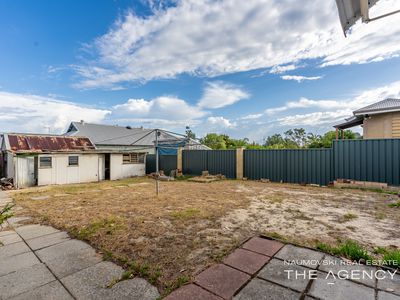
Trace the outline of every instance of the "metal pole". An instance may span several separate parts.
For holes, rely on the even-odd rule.
[[[159,183],[158,179],[159,175],[159,162],[158,145],[158,134],[159,132],[157,128],[155,131],[156,138],[155,136],[155,143],[156,161],[156,193],[157,197],[159,193]]]

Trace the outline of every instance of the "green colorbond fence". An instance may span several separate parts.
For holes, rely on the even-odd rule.
[[[390,185],[400,186],[400,139],[377,139],[375,140],[345,140],[333,141],[333,148],[319,149],[295,149],[273,150],[244,150],[243,164],[244,168],[244,177],[255,180],[263,178],[276,182],[302,183],[326,185],[337,178],[388,183]],[[236,150],[183,150],[182,155],[183,173],[190,175],[200,175],[202,171],[208,170],[210,174],[222,174],[229,178],[236,178]],[[176,168],[176,156],[172,155],[165,159],[160,155],[160,166],[168,166],[168,170]],[[149,168],[146,165],[146,171],[150,169],[151,162],[155,165],[155,159],[148,155]]]

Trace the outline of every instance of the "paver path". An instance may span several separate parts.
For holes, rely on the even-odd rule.
[[[118,282],[111,287],[107,287],[120,278],[123,272],[122,268],[111,262],[103,261],[101,256],[89,245],[79,240],[71,239],[66,233],[49,226],[33,225],[19,225],[18,222],[27,218],[11,218],[8,223],[8,227],[0,231],[0,241],[4,244],[0,248],[0,299],[52,299],[56,300],[71,299],[136,299],[140,300],[155,299],[159,297],[157,289],[142,278],[135,278]],[[0,208],[12,201],[4,192],[0,191]]]
[[[343,260],[317,251],[288,244],[283,244],[279,242],[260,237],[254,237],[245,243],[224,259],[222,263],[214,265],[200,273],[195,279],[194,283],[184,286],[167,296],[164,300],[213,300],[232,299],[236,300],[291,299],[319,299],[340,300],[344,299],[381,300],[400,300],[400,274],[391,270],[393,277],[385,270],[373,266],[357,265],[346,265]],[[381,278],[384,274],[386,278],[380,280],[363,275],[364,270],[366,275],[378,271],[377,276]]]

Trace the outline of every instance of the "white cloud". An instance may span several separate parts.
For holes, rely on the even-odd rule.
[[[96,39],[92,46],[95,52],[93,60],[82,66],[75,66],[82,79],[77,85],[82,88],[107,87],[118,86],[124,82],[152,80],[158,78],[172,78],[183,73],[205,76],[212,76],[271,67],[273,73],[293,69],[296,64],[307,59],[322,59],[322,66],[341,64],[362,63],[383,60],[400,54],[398,17],[389,17],[366,24],[356,24],[348,38],[344,37],[340,26],[335,2],[323,0],[307,1],[277,0],[218,1],[194,0],[180,0],[175,6],[157,10],[150,16],[142,17],[130,12],[116,22],[106,34]],[[390,11],[400,7],[399,0],[381,0],[372,9],[372,14]]]
[[[284,80],[293,80],[299,82],[299,83],[305,81],[311,81],[318,80],[322,78],[322,76],[315,76],[311,77],[296,75],[284,75],[280,77]]]
[[[207,113],[197,107],[190,105],[183,100],[172,96],[162,96],[151,100],[137,99],[129,99],[126,103],[117,105],[113,107],[115,115],[126,116],[144,119],[153,119],[176,120],[192,120],[200,118],[206,115]]]
[[[82,106],[79,104],[59,100],[52,98],[39,96],[35,95],[0,92],[0,127],[2,131],[10,131],[46,133],[49,131],[52,133],[60,133],[64,132],[71,121],[82,120],[89,122],[102,122],[106,116],[112,111]]]
[[[270,73],[275,74],[280,74],[297,69],[300,66],[298,66],[294,64],[288,64],[290,65],[286,65],[280,66],[281,65],[274,66],[270,69]]]
[[[206,122],[212,125],[216,128],[232,128],[236,127],[236,123],[229,120],[221,116],[216,116],[218,117],[208,117]]]
[[[249,98],[249,94],[238,87],[232,84],[226,83],[219,81],[215,82],[209,82],[206,87],[203,95],[198,104],[199,107],[214,109],[221,108],[226,106],[231,105],[241,100]]]
[[[263,114],[251,114],[244,116],[239,119],[246,120],[252,120],[257,119],[263,116]]]

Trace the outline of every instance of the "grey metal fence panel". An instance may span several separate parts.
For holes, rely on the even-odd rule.
[[[202,171],[207,170],[208,166],[207,165],[207,152],[210,150],[183,150],[182,153],[183,174],[196,175],[201,175]]]
[[[304,183],[313,183],[323,185],[327,185],[332,179],[333,174],[332,169],[332,153],[331,149],[286,149],[282,150],[244,150],[244,176],[250,179],[258,179],[265,178],[275,182]]]
[[[334,141],[333,146],[335,161],[335,178],[351,179],[365,181],[383,182],[392,185],[400,185],[400,139],[373,139],[369,140],[344,140]]]
[[[215,150],[211,151],[207,151],[207,169],[209,173],[214,175],[218,174],[222,174],[229,178],[236,178],[236,150]]]
[[[165,175],[169,175],[171,170],[175,170],[177,167],[177,156],[175,155],[159,155],[159,170],[163,170]],[[149,154],[147,155],[146,156],[146,174],[149,174],[156,171],[156,155],[154,154]]]
[[[207,170],[211,174],[222,174],[229,178],[236,178],[236,150],[184,150],[182,155],[183,169],[183,173],[193,175],[200,175],[203,171]]]

